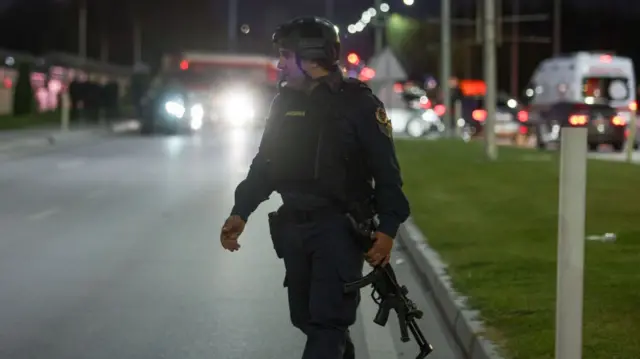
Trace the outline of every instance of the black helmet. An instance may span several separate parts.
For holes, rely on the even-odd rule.
[[[332,66],[337,64],[340,56],[340,39],[337,31],[335,25],[326,19],[315,17],[303,17],[296,18],[278,27],[272,36],[272,40],[275,45],[295,52],[300,59],[316,61]]]

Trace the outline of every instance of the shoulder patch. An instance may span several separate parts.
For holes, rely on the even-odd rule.
[[[388,116],[384,107],[381,106],[376,109],[376,113],[375,114],[379,129],[383,132],[386,136],[391,137],[392,133],[392,125],[391,121]]]

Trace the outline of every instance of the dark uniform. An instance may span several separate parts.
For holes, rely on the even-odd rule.
[[[358,245],[346,216],[352,204],[373,201],[380,223],[377,230],[393,238],[402,222],[409,216],[409,205],[401,189],[402,181],[393,143],[391,125],[383,105],[366,85],[356,80],[344,79],[337,66],[334,72],[324,78],[316,79],[307,91],[294,89],[283,86],[273,101],[259,150],[252,163],[246,179],[239,184],[235,192],[235,205],[231,214],[240,216],[244,221],[274,190],[281,194],[284,203],[279,212],[286,220],[280,231],[282,238],[282,254],[286,269],[285,285],[288,290],[291,322],[308,336],[302,359],[337,359],[354,357],[354,349],[347,329],[356,322],[359,294],[343,294],[343,284],[361,278],[363,269],[363,249]],[[286,26],[298,25],[330,26],[313,18],[297,20]]]

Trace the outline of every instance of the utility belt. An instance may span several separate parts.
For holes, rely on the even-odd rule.
[[[268,214],[268,220],[272,242],[278,258],[283,258],[284,237],[286,226],[292,224],[304,224],[316,222],[340,214],[345,215],[351,225],[351,229],[354,236],[363,247],[363,251],[367,251],[371,244],[372,235],[375,230],[375,225],[372,211],[367,206],[357,205],[348,206],[349,210],[345,211],[337,206],[326,206],[311,210],[303,210],[293,209],[284,205],[277,210]]]

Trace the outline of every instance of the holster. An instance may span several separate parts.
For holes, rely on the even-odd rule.
[[[283,236],[284,222],[282,213],[276,211],[268,213],[268,219],[270,234],[275,251],[278,258],[283,259],[283,252],[284,240]]]
[[[367,204],[352,204],[349,209],[346,215],[351,225],[352,233],[358,242],[364,252],[367,252],[373,244],[375,230],[374,213]]]

